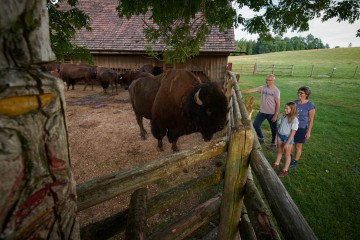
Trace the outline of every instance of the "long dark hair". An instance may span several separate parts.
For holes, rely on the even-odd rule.
[[[284,118],[286,115],[288,118],[288,122],[291,123],[297,115],[297,108],[295,103],[293,102],[289,102],[285,104],[285,106],[289,106],[290,108],[291,109],[289,114],[287,116],[286,113],[284,114]]]

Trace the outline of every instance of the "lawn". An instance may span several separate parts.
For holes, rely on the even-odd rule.
[[[272,72],[274,66],[275,74],[281,75],[294,76],[309,76],[322,77],[324,76],[340,78],[356,79],[360,80],[360,47],[355,48],[347,48],[327,49],[296,51],[279,52],[268,54],[263,54],[255,55],[230,57],[228,61],[233,63],[233,71],[239,73],[252,73],[255,62],[258,68],[258,72]]]
[[[360,239],[359,229],[360,225],[359,215],[360,197],[360,152],[358,148],[360,144],[360,96],[358,92],[360,85],[360,79],[295,77],[285,76],[277,76],[275,83],[281,92],[281,115],[286,102],[295,100],[298,87],[305,85],[310,86],[312,90],[310,100],[314,102],[316,109],[314,125],[311,137],[303,148],[303,154],[296,169],[291,171],[282,181],[288,191],[319,239]],[[289,59],[294,60],[293,64],[307,61],[311,64],[314,59],[320,64],[342,64],[349,61],[353,65],[360,64],[360,48],[353,48],[358,54],[352,54],[348,52],[350,48],[343,49],[334,49],[311,51],[318,56],[312,56],[309,51],[288,52],[258,55],[258,59],[270,59],[279,64],[289,64]],[[239,86],[241,90],[255,87],[265,84],[265,75],[241,75]],[[270,142],[270,130],[267,122],[264,122],[263,127],[267,140],[263,148],[268,161],[273,164],[276,152],[266,147]],[[230,57],[228,61],[233,63],[233,68],[236,74],[236,65],[240,62],[247,61],[255,56],[246,56],[242,57]],[[254,117],[259,109],[259,93],[253,93],[256,103]],[[346,50],[349,54],[342,54],[340,50]],[[301,60],[301,56],[307,60]]]

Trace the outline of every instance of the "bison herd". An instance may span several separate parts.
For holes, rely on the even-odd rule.
[[[202,137],[205,141],[211,140],[213,134],[223,129],[226,123],[227,107],[227,100],[222,89],[218,83],[212,82],[201,83],[201,80],[190,71],[186,70],[168,70],[163,72],[161,68],[148,65],[142,67],[135,71],[129,71],[119,74],[112,69],[87,65],[77,65],[64,63],[57,66],[43,65],[43,69],[62,79],[67,85],[68,91],[71,84],[73,90],[76,83],[81,80],[85,82],[84,91],[89,84],[93,85],[95,80],[99,81],[105,92],[110,85],[113,93],[114,87],[117,94],[117,83],[124,89],[128,89],[131,103],[140,129],[140,136],[145,140],[147,133],[143,125],[143,118],[149,119],[151,124],[151,130],[152,134],[158,141],[157,146],[158,150],[163,151],[163,139],[166,135],[171,145],[174,152],[180,151],[177,146],[177,141],[181,136],[197,132],[201,133]]]

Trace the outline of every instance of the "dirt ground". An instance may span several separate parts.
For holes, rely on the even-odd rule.
[[[65,91],[66,109],[66,114],[73,171],[77,184],[83,183],[93,178],[108,174],[172,154],[171,146],[165,137],[164,140],[164,152],[159,152],[156,147],[157,142],[151,134],[150,127],[150,120],[144,119],[144,126],[148,133],[147,140],[142,140],[139,134],[139,129],[129,99],[129,95],[127,91],[123,89],[118,90],[118,94],[111,95],[111,90],[106,95],[103,91],[101,87],[95,85],[94,90],[88,89],[83,92],[83,86],[77,84],[74,90]],[[129,196],[121,196],[78,213],[80,225],[84,226],[89,223],[94,222],[127,208],[129,200]],[[190,135],[184,136],[179,139],[178,144],[179,149],[182,150],[203,143],[201,135],[196,133]],[[161,189],[156,184],[153,186],[149,186],[149,194],[154,195]],[[198,171],[179,169],[180,174],[195,175]],[[212,162],[200,168],[206,171],[214,168],[216,164]],[[169,188],[171,184],[167,184]]]

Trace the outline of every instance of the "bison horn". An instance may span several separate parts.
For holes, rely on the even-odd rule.
[[[199,89],[194,96],[194,99],[197,104],[201,106],[203,105],[203,103],[199,97],[199,94],[201,89]]]

